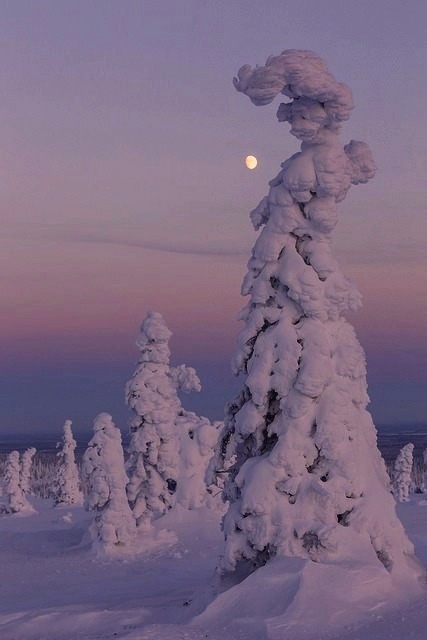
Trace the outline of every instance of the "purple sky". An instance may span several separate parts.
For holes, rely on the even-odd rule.
[[[236,386],[228,367],[239,326],[235,314],[245,302],[239,296],[240,284],[255,236],[247,215],[267,191],[267,182],[299,145],[275,119],[277,104],[257,109],[233,89],[231,79],[241,65],[259,63],[286,48],[309,48],[323,56],[337,79],[349,84],[357,107],[342,132],[343,143],[352,137],[368,141],[380,170],[372,183],[353,188],[342,207],[335,245],[340,262],[364,295],[364,307],[352,320],[367,354],[371,409],[376,423],[423,422],[427,415],[427,297],[425,201],[427,85],[425,81],[427,5],[422,1],[384,0],[273,1],[105,0],[63,2],[2,1],[0,28],[1,58],[0,80],[1,200],[0,433],[47,431],[58,434],[65,418],[73,419],[77,430],[88,430],[95,414],[106,409],[125,429],[127,412],[123,404],[123,386],[134,370],[136,333],[148,308],[162,312],[173,333],[173,361],[197,367],[204,389],[199,397],[185,399],[186,405],[219,419]],[[242,163],[248,152],[258,156],[259,167],[250,173]]]

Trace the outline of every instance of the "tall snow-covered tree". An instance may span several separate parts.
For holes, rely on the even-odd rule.
[[[33,511],[32,507],[26,498],[20,484],[21,472],[20,455],[18,451],[13,451],[8,454],[5,465],[4,476],[4,483],[3,492],[7,499],[5,507],[6,512],[11,514],[20,512]]]
[[[348,119],[353,105],[350,88],[334,79],[323,60],[310,51],[287,50],[254,69],[247,65],[241,68],[234,83],[237,90],[246,94],[256,106],[269,104],[280,92],[291,100],[278,106],[278,121],[290,123],[291,133],[302,141],[301,150],[284,162],[278,175],[270,182],[270,191],[251,214],[253,226],[261,230],[252,252],[241,293],[250,299],[240,316],[245,325],[238,338],[238,350],[234,360],[234,373],[244,375],[241,391],[229,405],[218,452],[218,463],[237,456],[224,491],[230,503],[224,519],[225,549],[222,570],[231,572],[239,564],[263,565],[274,555],[297,556],[315,561],[330,560],[342,551],[358,554],[363,547],[372,561],[395,575],[408,569],[407,555],[414,551],[395,513],[395,505],[384,463],[376,445],[376,431],[366,407],[368,402],[364,353],[351,326],[345,321],[345,312],[359,308],[361,297],[350,280],[341,271],[331,249],[332,232],[337,222],[337,203],[343,200],[351,185],[366,182],[374,176],[375,166],[366,143],[353,140],[343,148],[338,137],[340,123]]]
[[[33,459],[36,453],[36,448],[32,447],[26,450],[22,455],[21,461],[20,476],[20,486],[25,495],[31,492],[31,470]]]
[[[170,366],[170,358],[169,341],[171,334],[160,313],[149,311],[142,324],[137,343],[140,355],[137,367],[132,378],[126,385],[125,398],[132,414],[130,422],[131,438],[127,468],[129,479],[127,491],[129,500],[138,525],[164,513],[174,504],[180,466],[180,448],[179,437],[175,423],[178,415],[182,410],[177,391],[189,392],[193,390],[200,391],[200,381],[194,369],[183,365],[174,368]]]
[[[409,494],[411,483],[411,477],[413,465],[413,453],[414,447],[413,443],[407,443],[400,451],[395,461],[393,472],[393,488],[396,499],[400,502],[407,502],[409,499]]]
[[[101,413],[94,420],[94,434],[83,457],[82,474],[87,484],[88,489],[84,504],[87,510],[94,511],[94,518],[90,530],[94,545],[99,550],[108,552],[120,545],[128,544],[134,538],[136,531],[136,523],[127,501],[126,487],[128,479],[125,471],[125,467],[120,430],[115,426],[110,415],[106,413]]]
[[[63,426],[63,435],[60,442],[57,445],[58,451],[57,456],[59,461],[56,471],[54,483],[54,499],[56,504],[81,504],[83,501],[83,495],[80,489],[79,471],[75,459],[75,450],[77,445],[71,429],[72,422],[68,419]]]

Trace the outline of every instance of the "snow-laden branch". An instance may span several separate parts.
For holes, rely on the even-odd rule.
[[[234,81],[236,89],[248,96],[255,105],[260,106],[269,104],[280,93],[293,99],[306,98],[318,104],[317,113],[321,114],[321,108],[328,118],[324,121],[321,116],[322,124],[329,126],[348,119],[353,106],[351,89],[346,85],[336,81],[327,68],[325,61],[316,54],[310,51],[298,50],[286,50],[277,56],[270,56],[267,60],[265,65],[252,68],[248,65],[241,67]],[[279,108],[278,118],[283,121],[288,119],[286,108],[282,104]]]

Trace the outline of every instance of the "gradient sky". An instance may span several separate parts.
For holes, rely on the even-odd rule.
[[[369,142],[379,168],[375,181],[353,188],[341,208],[341,218],[334,244],[344,271],[355,280],[364,297],[364,308],[351,318],[367,354],[371,411],[377,424],[427,421],[427,293],[425,201],[427,84],[425,80],[427,4],[422,0],[301,0],[297,2],[238,0],[101,0],[62,2],[55,0],[0,1],[0,85],[1,197],[0,434],[47,432],[58,435],[65,419],[73,419],[76,430],[89,432],[95,413],[108,410],[124,430],[128,413],[123,404],[123,386],[132,373],[137,354],[134,344],[141,321],[149,308],[162,312],[172,332],[173,362],[196,366],[204,389],[198,397],[185,398],[186,405],[219,420],[237,385],[228,368],[239,326],[235,314],[245,302],[238,293],[255,235],[247,215],[267,191],[267,181],[277,173],[280,163],[298,149],[298,143],[275,118],[276,104],[258,109],[233,89],[231,79],[242,64],[263,64],[267,56],[289,48],[312,49],[325,58],[333,74],[353,89],[356,108],[341,134],[344,144],[352,137]],[[258,156],[259,167],[250,173],[242,162],[249,152]]]

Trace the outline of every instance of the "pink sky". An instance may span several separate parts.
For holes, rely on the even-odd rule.
[[[302,0],[297,3],[270,2],[200,3],[195,0],[119,3],[109,0],[63,4],[47,0],[25,2],[4,4],[0,34],[2,53],[0,117],[2,183],[0,253],[1,306],[0,322],[1,376],[11,401],[0,419],[0,430],[21,429],[33,410],[32,379],[37,377],[40,406],[34,423],[41,424],[48,406],[52,428],[65,410],[59,398],[51,398],[49,371],[56,370],[55,384],[60,385],[61,372],[70,368],[85,375],[99,364],[116,373],[117,397],[113,410],[122,402],[122,387],[133,367],[136,332],[148,308],[161,311],[174,333],[173,346],[176,359],[197,363],[207,377],[205,401],[219,419],[226,400],[230,358],[238,329],[235,313],[245,303],[239,296],[240,284],[255,236],[247,215],[267,191],[267,183],[298,144],[274,118],[275,106],[257,110],[232,89],[231,78],[243,63],[263,63],[268,55],[289,48],[310,48],[324,57],[335,76],[353,88],[356,106],[352,119],[342,128],[343,143],[352,137],[369,142],[380,170],[372,183],[353,188],[343,205],[335,245],[339,259],[364,296],[364,307],[353,320],[367,353],[374,417],[380,421],[420,421],[427,414],[425,357],[427,353],[425,182],[426,139],[424,110],[427,98],[424,76],[426,58],[425,29],[427,11],[423,2],[413,2],[409,13],[403,0],[349,3]],[[74,409],[81,426],[95,409],[87,398],[85,407]],[[242,161],[247,153],[258,155],[259,168],[247,172]],[[20,393],[24,376],[29,395],[27,408]],[[15,398],[20,398],[20,413],[14,413]]]

